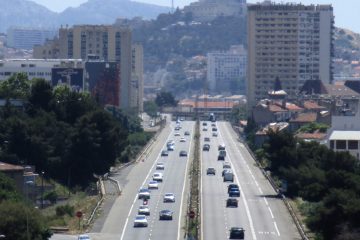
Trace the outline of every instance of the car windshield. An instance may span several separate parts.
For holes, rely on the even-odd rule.
[[[147,189],[140,189],[140,191],[138,192],[142,193],[149,192],[149,190]]]
[[[172,193],[168,193],[164,195],[167,197],[172,197],[174,195]]]
[[[136,216],[136,220],[144,220],[145,218],[145,216]]]

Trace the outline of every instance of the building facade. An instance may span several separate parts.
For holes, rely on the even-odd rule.
[[[143,71],[144,67],[143,58],[143,48],[141,44],[133,44],[132,47],[132,81],[131,88],[133,92],[131,95],[131,107],[139,108],[138,109],[139,112],[143,112],[143,106],[144,80]]]
[[[234,91],[234,87],[238,88],[236,92],[238,94],[245,94],[245,83],[247,63],[247,54],[243,46],[239,45],[240,46],[232,46],[229,51],[225,52],[218,52],[208,53],[207,58],[207,79],[209,86],[209,90],[213,92],[225,91],[226,92]]]
[[[333,9],[331,5],[313,5],[307,6],[299,4],[276,4],[266,0],[264,3],[248,5],[248,56],[247,89],[248,104],[250,109],[254,106],[258,100],[265,98],[272,87],[277,77],[280,80],[283,88],[290,96],[295,96],[306,80],[320,80],[325,83],[330,83],[332,80],[332,62],[333,44],[332,39],[334,27],[334,22]]]
[[[54,30],[42,29],[28,28],[24,28],[12,27],[14,28],[9,28],[7,31],[7,46],[14,48],[21,49],[33,49],[34,46],[44,44],[47,39],[53,39],[57,34],[58,33]]]

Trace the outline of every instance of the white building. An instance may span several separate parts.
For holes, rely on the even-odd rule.
[[[228,92],[234,89],[230,89],[236,84],[238,88],[236,92],[239,94],[245,94],[245,84],[247,64],[247,55],[246,51],[242,45],[238,45],[236,46],[232,46],[229,51],[225,52],[216,52],[208,53],[207,58],[207,79],[209,86],[209,90],[213,92],[221,92],[223,91]]]
[[[327,144],[329,148],[335,151],[349,151],[351,155],[355,156],[360,161],[360,105],[357,110],[355,115],[332,116],[332,125],[327,134]]]
[[[42,78],[46,80],[51,81],[52,73],[52,68],[67,67],[80,67],[82,64],[82,60],[74,59],[46,59],[48,60],[40,59],[9,59],[7,60],[0,60],[0,81],[5,80],[17,73],[26,73],[29,79],[38,78]]]
[[[34,46],[44,44],[47,39],[52,39],[57,35],[57,31],[53,30],[43,29],[25,28],[13,27],[7,30],[7,46],[19,49],[33,49]]]

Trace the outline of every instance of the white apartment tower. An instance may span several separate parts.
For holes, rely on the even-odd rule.
[[[256,101],[268,97],[268,91],[273,89],[275,79],[279,78],[283,89],[287,92],[289,96],[294,96],[298,93],[298,89],[304,84],[306,80],[320,80],[326,83],[331,83],[332,79],[332,62],[333,44],[332,39],[334,27],[334,22],[333,9],[331,5],[311,5],[307,6],[300,4],[276,4],[269,1],[265,1],[262,3],[248,6],[248,60],[247,95],[249,110],[256,104]]]

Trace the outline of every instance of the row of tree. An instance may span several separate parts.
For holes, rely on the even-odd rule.
[[[77,185],[85,187],[94,179],[93,174],[104,174],[119,159],[127,160],[126,156],[121,159],[122,153],[127,146],[129,134],[143,131],[139,121],[134,121],[123,113],[118,111],[115,118],[96,103],[94,99],[87,93],[73,91],[66,86],[61,86],[54,88],[44,79],[35,79],[30,82],[25,74],[18,74],[0,83],[0,98],[8,100],[0,111],[0,161],[16,164],[22,164],[35,165],[38,171],[45,171],[46,175],[67,185],[73,186]],[[16,107],[12,99],[17,99],[21,102]]]
[[[322,145],[315,142],[305,142],[299,141],[289,132],[271,132],[267,133],[269,138],[262,151],[258,151],[259,157],[264,158],[269,162],[269,169],[275,177],[286,181],[288,186],[287,193],[288,197],[299,197],[306,201],[305,207],[307,216],[307,224],[310,229],[317,233],[318,239],[335,240],[346,239],[360,239],[360,169],[358,160],[352,156],[347,152],[335,152]]]

